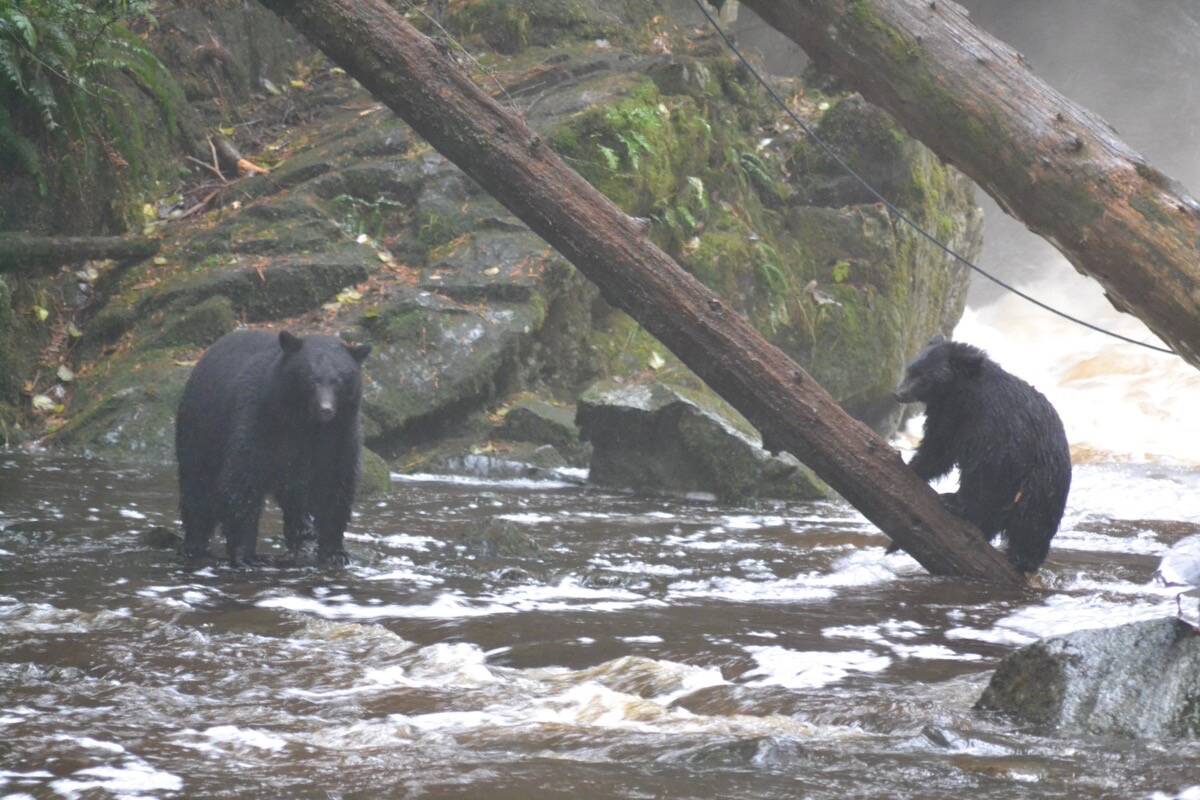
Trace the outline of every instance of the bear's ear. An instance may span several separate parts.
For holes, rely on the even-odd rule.
[[[936,334],[928,341],[928,346],[938,345],[946,342],[947,340],[944,336],[940,334]]]
[[[303,340],[288,331],[284,330],[279,332],[279,343],[285,354],[291,354],[297,352],[303,344]]]
[[[361,364],[371,352],[371,345],[367,344],[361,344],[355,345],[345,344],[346,349],[355,360]]]

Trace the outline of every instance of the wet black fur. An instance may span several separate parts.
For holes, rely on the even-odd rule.
[[[259,519],[265,497],[272,494],[283,511],[285,539],[290,550],[297,550],[314,528],[322,560],[346,563],[343,538],[359,476],[361,363],[369,352],[368,346],[350,347],[337,338],[324,336],[297,337],[285,332],[238,330],[224,336],[208,349],[188,377],[175,423],[185,558],[204,556],[212,532],[219,523],[225,536],[228,556],[233,564],[254,563]]]
[[[981,350],[967,344],[943,340],[938,337],[911,363],[895,398],[902,402],[923,402],[926,406],[924,437],[909,466],[927,481],[943,476],[957,465],[961,474],[958,492],[941,496],[950,510],[977,525],[990,540],[1002,533],[1007,537],[1007,557],[1020,571],[1033,572],[1043,563],[1061,520],[1072,478],[1069,448],[1061,420],[1050,402],[1028,383],[1002,369]]]

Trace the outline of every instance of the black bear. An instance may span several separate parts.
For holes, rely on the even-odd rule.
[[[901,403],[922,402],[926,407],[924,436],[909,465],[924,481],[940,477],[957,465],[961,473],[958,492],[941,495],[948,509],[976,525],[989,540],[1002,532],[1007,540],[1007,556],[1012,564],[1025,573],[1035,572],[1045,559],[1064,512],[1071,479],[1069,447],[1060,417],[1047,399],[1026,382],[1004,370],[977,347],[936,337],[907,368],[905,379],[894,394]]]
[[[235,565],[251,565],[255,560],[258,523],[265,497],[272,494],[283,511],[285,542],[295,552],[315,526],[319,557],[324,561],[343,565],[349,561],[343,548],[343,533],[349,519],[359,473],[360,441],[361,364],[370,352],[370,345],[351,346],[331,336],[298,337],[286,331],[237,330],[222,337],[206,351],[188,377],[176,418],[176,447],[186,559],[205,555],[214,526],[222,525],[229,560]]]

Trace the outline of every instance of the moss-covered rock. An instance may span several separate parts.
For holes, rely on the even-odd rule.
[[[356,495],[358,499],[377,499],[385,497],[391,493],[391,469],[387,462],[379,455],[365,446],[361,451],[360,464],[360,475]]]
[[[206,347],[236,327],[237,319],[233,302],[225,295],[215,295],[188,309],[183,310],[178,316],[167,321],[159,335],[152,340],[152,346],[172,347],[185,346]]]

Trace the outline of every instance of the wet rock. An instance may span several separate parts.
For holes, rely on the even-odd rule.
[[[1102,629],[1081,631],[1036,642],[1006,657],[1000,664],[975,708],[1001,711],[1029,723],[1048,726],[1063,734],[1117,735],[1143,738],[1200,736],[1200,638],[1190,626],[1172,617]]]
[[[580,439],[580,432],[575,423],[575,407],[559,405],[536,399],[525,399],[515,403],[506,412],[501,423],[492,434],[497,438],[517,442],[526,442],[548,445],[576,465],[586,449]]]
[[[467,555],[482,560],[492,560],[504,558],[530,558],[538,556],[542,550],[541,545],[514,522],[506,520],[491,520],[478,529],[462,534],[458,543],[463,546]]]
[[[178,550],[182,545],[183,537],[178,531],[162,526],[153,526],[153,527],[139,531],[138,536],[139,546],[150,549],[169,550]]]
[[[709,492],[724,501],[742,501],[754,498],[808,499],[826,496],[827,490],[809,471],[788,455],[771,456],[754,440],[711,411],[702,408],[662,383],[623,385],[603,381],[588,389],[580,399],[576,420],[583,435],[593,446],[589,478],[593,483],[648,492],[682,493]]]
[[[363,448],[361,452],[360,475],[356,496],[360,499],[377,499],[385,497],[391,492],[390,468],[387,462],[375,452],[367,448]]]
[[[805,751],[799,742],[786,738],[768,736],[745,739],[735,739],[701,746],[687,751],[671,760],[679,760],[694,768],[719,770],[757,768],[772,770],[783,769],[793,765],[805,756]]]

